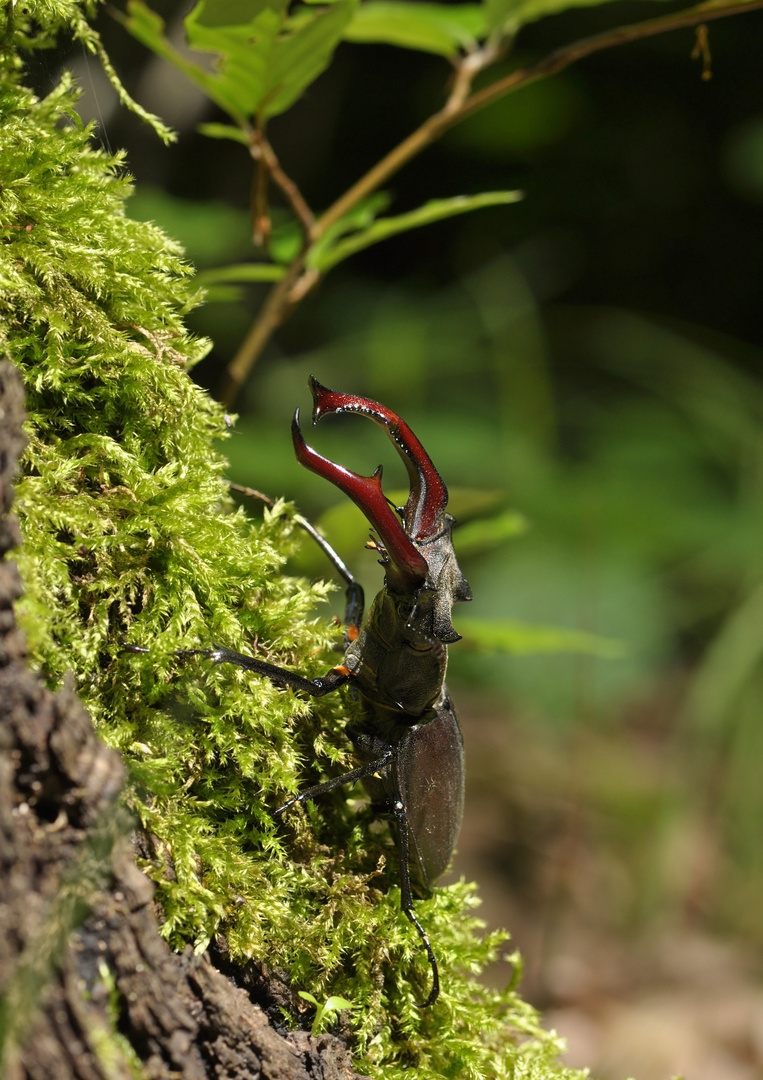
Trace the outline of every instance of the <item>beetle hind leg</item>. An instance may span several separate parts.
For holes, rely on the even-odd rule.
[[[439,997],[440,987],[438,964],[428,935],[415,914],[410,879],[408,834],[409,824],[407,812],[403,802],[397,799],[392,807],[397,829],[397,843],[400,865],[401,909],[417,931],[426,952],[432,972],[432,987],[428,996],[424,1002],[416,1003],[417,1008],[424,1009],[434,1004]]]

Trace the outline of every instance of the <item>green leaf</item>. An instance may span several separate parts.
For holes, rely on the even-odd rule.
[[[147,47],[181,71],[188,79],[203,89],[211,99],[232,115],[227,102],[216,95],[215,78],[198,65],[180,54],[164,35],[165,24],[163,19],[155,13],[140,0],[129,0],[127,8],[128,14],[124,24],[127,30],[138,40]]]
[[[328,998],[324,1006],[326,1010],[334,1012],[353,1008],[353,1004],[345,998],[336,995]]]
[[[230,125],[210,122],[198,125],[198,131],[202,134],[208,137],[218,139],[228,139],[242,144],[248,147],[250,142],[247,132],[238,127]]]
[[[521,6],[522,0],[483,0],[483,5],[488,32],[501,37],[509,25],[513,25],[516,9]]]
[[[552,653],[586,653],[610,659],[622,658],[626,653],[625,645],[620,641],[578,630],[561,627],[534,625],[508,620],[493,621],[468,619],[459,617],[457,629],[465,641],[478,651],[487,652],[500,652],[521,655]]]
[[[214,68],[210,71],[181,54],[165,37],[163,20],[139,0],[129,0],[126,26],[133,35],[180,70],[243,128],[251,117],[265,118],[285,111],[329,64],[333,52],[354,12],[358,0],[336,0],[318,8],[301,4],[292,15],[288,0],[199,0],[184,22],[190,48],[218,56]],[[215,137],[222,137],[219,127]]]
[[[279,36],[272,54],[267,99],[263,112],[264,116],[274,116],[284,111],[299,98],[306,87],[311,83],[328,67],[334,51],[355,11],[357,0],[334,0],[332,7],[318,9],[307,18],[305,14],[296,16],[289,21],[289,32]]]
[[[368,229],[380,213],[388,207],[391,200],[388,193],[381,190],[364,199],[331,226],[325,232],[312,246],[309,257],[311,264],[316,266],[321,265],[323,260],[341,237],[349,233],[354,233]]]
[[[512,38],[521,27],[544,17],[580,7],[598,6],[613,0],[484,0],[486,22],[489,33],[496,38]]]
[[[274,261],[285,266],[290,264],[298,255],[304,243],[304,233],[295,219],[288,219],[273,226],[269,243],[269,254]]]
[[[527,519],[518,511],[508,511],[493,518],[474,521],[458,528],[456,539],[459,557],[464,557],[483,552],[524,534],[528,528]]]
[[[196,276],[197,283],[206,288],[223,284],[240,284],[256,282],[275,282],[281,280],[285,275],[285,267],[264,262],[256,263],[236,264],[200,271]]]
[[[378,43],[425,51],[450,58],[462,51],[475,47],[486,30],[484,10],[480,4],[465,4],[449,6],[434,3],[398,2],[391,0],[373,0],[359,7],[352,21],[345,30],[343,39],[357,43]]]
[[[330,996],[322,1006],[311,993],[304,991],[298,991],[299,996],[316,1007],[316,1014],[311,1029],[311,1033],[314,1037],[320,1034],[325,1022],[330,1023],[333,1018],[334,1013],[353,1008],[353,1003],[340,996]]]
[[[459,523],[458,530],[459,538],[463,533],[463,527],[466,522],[489,517],[497,513],[506,500],[506,493],[504,489],[488,489],[465,487],[457,485],[448,485],[449,497],[449,512],[453,513]],[[408,496],[407,491],[403,496],[403,503]]]
[[[459,196],[447,199],[433,200],[408,213],[375,221],[366,229],[340,241],[327,250],[316,246],[308,257],[308,264],[324,273],[345,259],[363,249],[400,233],[464,213],[490,206],[513,203],[522,198],[522,192],[487,192],[471,196]]]
[[[285,24],[287,0],[273,0],[265,4],[260,0],[244,0],[240,3],[225,4],[222,10],[231,9],[229,17],[237,21],[227,22],[218,19],[215,2],[200,0],[184,20],[189,46],[198,50],[217,54],[219,59],[212,74],[204,73],[200,84],[223,109],[240,122],[258,111],[270,88],[269,68],[278,33]]]

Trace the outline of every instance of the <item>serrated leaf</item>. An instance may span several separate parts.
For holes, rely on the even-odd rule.
[[[424,51],[451,58],[463,50],[474,48],[486,31],[484,8],[478,4],[445,5],[433,3],[399,2],[392,0],[373,0],[361,5],[344,33],[344,39],[357,43],[377,43]]]
[[[193,13],[198,24],[208,27],[224,27],[249,24],[261,12],[266,8],[275,9],[285,9],[286,4],[280,0],[273,2],[269,0],[205,0],[204,4],[197,4]]]
[[[317,78],[329,65],[332,55],[355,11],[357,0],[335,0],[329,9],[319,9],[308,18],[298,16],[290,21],[290,31],[277,39],[271,62],[268,93],[263,111],[265,116],[274,116],[284,111],[300,97],[305,88]]]
[[[621,658],[627,653],[623,642],[583,631],[561,627],[533,625],[509,620],[491,621],[458,617],[457,628],[465,641],[478,651],[524,655],[558,653],[585,653],[609,659]]]
[[[303,5],[291,14],[288,0],[199,0],[184,22],[190,48],[218,57],[211,70],[182,55],[164,36],[164,21],[140,0],[129,0],[126,25],[133,35],[180,70],[242,127],[252,117],[269,117],[285,111],[329,64],[333,52],[354,12],[358,0],[334,0],[319,7]]]
[[[395,235],[464,213],[491,206],[513,203],[522,198],[522,192],[486,192],[471,196],[461,196],[445,199],[433,200],[408,213],[376,220],[366,229],[341,240],[327,250],[314,248],[308,258],[308,265],[324,273],[345,259],[363,249]]]
[[[287,0],[241,0],[233,5],[236,19],[247,17],[245,21],[222,22],[215,16],[216,0],[200,0],[184,21],[189,45],[194,49],[217,54],[218,58],[215,71],[205,77],[205,88],[211,97],[229,114],[240,121],[256,113],[270,88],[269,74],[271,58],[277,36],[286,20]]]

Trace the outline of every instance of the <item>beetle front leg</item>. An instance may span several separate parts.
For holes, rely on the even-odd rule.
[[[332,546],[302,514],[295,513],[291,519],[311,537],[346,584],[346,595],[344,620],[345,630],[345,648],[356,638],[363,618],[365,602],[363,589],[341,557]],[[251,488],[231,483],[230,488],[242,494],[259,500],[272,509],[275,505],[274,500],[263,493]]]
[[[303,530],[307,532],[324,553],[331,564],[344,581],[346,586],[345,598],[344,626],[345,648],[357,637],[363,617],[365,603],[364,592],[362,587],[337,552],[309,521],[299,514],[295,514],[293,519]]]

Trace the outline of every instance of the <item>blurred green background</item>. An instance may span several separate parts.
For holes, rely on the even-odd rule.
[[[694,935],[740,944],[758,972],[763,933],[763,727],[759,715],[763,681],[763,436],[761,249],[763,238],[763,12],[711,24],[712,78],[704,79],[689,30],[603,53],[550,80],[533,85],[464,123],[399,174],[389,188],[395,214],[435,197],[521,187],[523,202],[459,217],[376,246],[341,265],[284,325],[252,374],[227,445],[232,479],[290,499],[327,530],[373,592],[380,584],[379,570],[346,520],[339,493],[295,465],[288,428],[295,405],[309,411],[308,372],[332,387],[373,396],[401,413],[424,442],[450,488],[455,516],[473,517],[473,489],[484,489],[492,508],[517,513],[512,538],[496,543],[477,531],[462,562],[476,597],[454,617],[510,620],[589,631],[625,643],[620,657],[553,653],[506,655],[455,646],[449,676],[463,719],[472,781],[457,870],[482,880],[488,921],[508,925],[527,958],[526,990],[539,1004],[555,1008],[586,993],[606,969],[610,993],[657,978],[663,942]],[[129,212],[162,223],[201,269],[251,258],[249,199],[253,166],[244,148],[196,135],[196,124],[218,118],[198,92],[103,16],[99,26],[118,71],[137,99],[179,129],[179,144],[165,149],[147,128],[118,108],[96,65],[77,52],[41,57],[36,77],[44,90],[62,61],[74,66],[84,86],[83,115],[101,120],[101,134],[113,148],[124,146],[137,187]],[[284,166],[315,210],[322,208],[440,104],[450,71],[441,59],[390,48],[342,45],[331,68],[292,110],[272,122],[268,134]],[[266,292],[254,285],[191,313],[192,327],[215,341],[213,351],[193,375],[214,393]],[[620,3],[563,14],[523,30],[516,48],[528,62],[579,36],[655,14],[655,4]],[[366,474],[383,460],[388,488],[403,486],[402,468],[378,430],[350,417],[314,435],[322,452]],[[177,30],[187,6],[154,5]],[[306,549],[301,570],[322,575],[321,561]],[[612,949],[633,949],[612,975]]]

